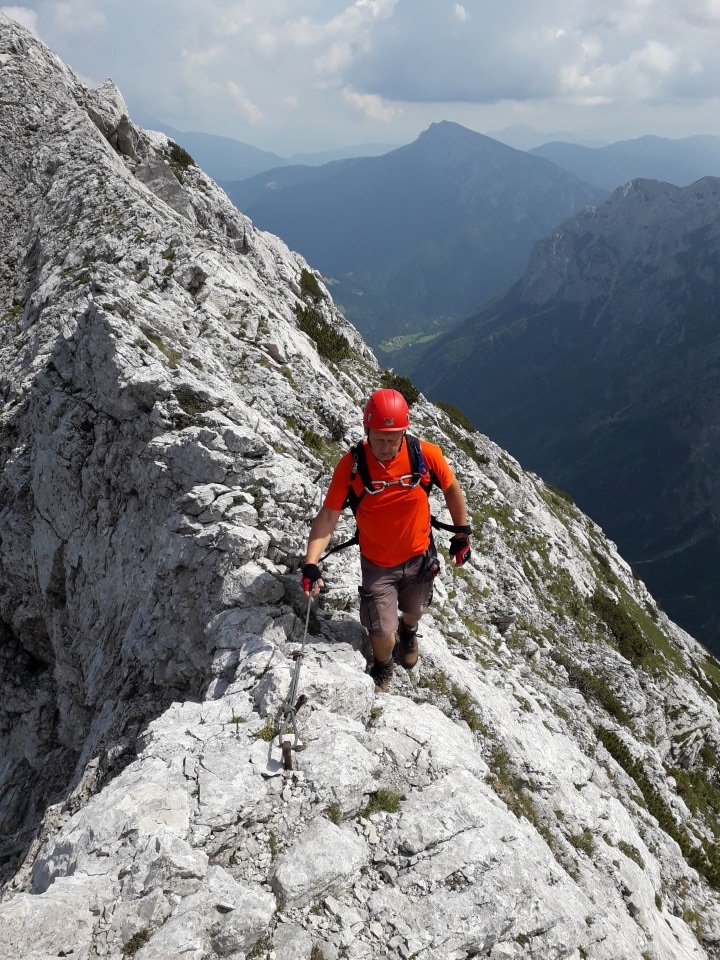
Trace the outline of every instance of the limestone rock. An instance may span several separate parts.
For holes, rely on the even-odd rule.
[[[363,840],[348,830],[338,827],[325,818],[319,817],[310,823],[301,835],[282,856],[273,870],[270,882],[277,896],[287,905],[296,907],[310,904],[332,891],[336,893],[355,876],[368,861],[368,850]]]

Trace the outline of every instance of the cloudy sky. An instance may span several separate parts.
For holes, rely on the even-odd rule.
[[[202,131],[230,137],[283,155],[375,142],[395,145],[411,141],[433,121],[448,119],[485,134],[523,123],[543,132],[569,131],[578,137],[607,142],[651,133],[673,137],[720,132],[720,0],[425,0],[38,0],[0,8],[29,28],[88,82],[95,84],[110,76],[119,84],[133,118],[146,125],[154,119],[182,131]]]

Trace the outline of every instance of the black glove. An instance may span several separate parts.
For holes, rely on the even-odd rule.
[[[304,592],[309,595],[322,576],[320,569],[316,564],[305,564],[302,570],[302,587]]]
[[[456,565],[461,566],[469,559],[471,552],[469,536],[465,535],[454,535],[451,539],[449,547],[450,556],[454,556]]]

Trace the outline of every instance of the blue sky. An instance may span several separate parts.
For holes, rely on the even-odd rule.
[[[607,142],[650,133],[673,137],[720,131],[720,0],[505,0],[501,3],[478,0],[102,0],[39,0],[0,7],[35,33],[88,83],[96,84],[111,76],[120,88],[135,120],[155,119],[183,131],[202,131],[230,137],[284,155],[372,142],[399,144],[411,141],[432,122],[451,119],[479,132],[493,132],[520,123],[545,132],[568,131],[581,138]]]

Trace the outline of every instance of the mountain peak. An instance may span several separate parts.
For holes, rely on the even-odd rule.
[[[485,144],[486,146],[495,145],[500,149],[510,151],[514,149],[481,133],[472,130],[454,121],[441,120],[433,123],[417,137],[415,143],[479,145]]]
[[[419,137],[438,136],[465,135],[475,135],[475,132],[457,122],[445,120],[432,122],[427,129],[420,134]]]
[[[334,291],[350,318],[376,350],[398,337],[432,335],[471,314],[479,304],[500,293],[521,276],[535,241],[544,237],[569,214],[605,198],[605,193],[590,187],[546,161],[515,150],[451,121],[434,123],[417,140],[380,157],[358,159],[320,168],[279,170],[227,188],[232,199],[257,225],[282,237],[335,282]]]

